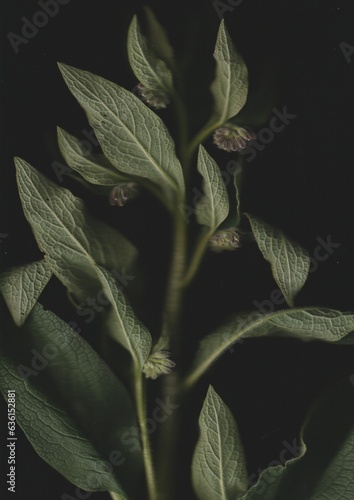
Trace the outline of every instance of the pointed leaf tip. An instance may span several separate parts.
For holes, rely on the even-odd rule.
[[[237,498],[247,490],[247,474],[243,449],[235,420],[231,412],[214,390],[210,385],[200,414],[199,423],[200,435],[194,453],[192,465],[192,481],[195,492],[200,500],[223,500]]]

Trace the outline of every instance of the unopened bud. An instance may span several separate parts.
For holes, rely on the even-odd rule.
[[[150,89],[146,87],[140,82],[133,90],[133,91],[140,99],[151,107],[157,109],[166,108],[170,101],[168,95],[164,92],[158,89]]]
[[[209,243],[211,250],[215,252],[221,252],[225,250],[229,251],[233,251],[241,246],[240,242],[240,238],[239,234],[235,228],[228,228],[230,229],[221,230],[217,232],[210,238]]]
[[[256,134],[252,131],[240,126],[235,125],[230,123],[226,123],[225,125],[217,129],[216,130],[213,135],[213,141],[216,146],[220,149],[224,150],[228,152],[244,150],[247,147],[248,143],[256,138]]]
[[[116,205],[121,207],[129,200],[136,198],[139,193],[139,189],[136,183],[131,182],[129,183],[122,183],[117,185],[113,187],[109,195],[109,202],[112,206]]]

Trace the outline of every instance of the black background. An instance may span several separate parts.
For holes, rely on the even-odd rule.
[[[297,117],[246,167],[242,199],[243,209],[282,229],[313,254],[318,237],[340,243],[340,247],[312,273],[295,304],[322,306],[343,310],[354,310],[354,195],[354,55],[343,54],[343,43],[354,46],[354,5],[352,1],[244,0],[240,5],[225,13],[226,26],[249,67],[251,90],[268,70],[277,75],[277,92],[273,106],[280,110],[285,106]],[[127,63],[125,40],[132,15],[140,10],[140,1],[72,0],[26,44],[21,44],[17,55],[7,37],[10,32],[21,34],[24,16],[31,19],[40,8],[36,1],[3,1],[2,5],[1,72],[1,235],[1,265],[3,269],[35,260],[41,257],[29,226],[24,218],[15,182],[13,156],[20,156],[54,180],[53,161],[61,161],[56,145],[56,125],[79,137],[83,129],[90,130],[84,114],[65,86],[55,63],[59,61],[96,73],[130,90],[137,83]],[[193,423],[185,423],[184,443],[187,451],[195,439],[196,421],[208,382],[212,384],[236,416],[244,443],[250,475],[278,458],[285,440],[292,442],[298,432],[311,401],[336,377],[348,378],[354,371],[354,348],[280,339],[260,339],[240,344],[233,354],[227,354],[200,383],[190,407]],[[246,245],[236,254],[207,255],[200,274],[186,298],[186,348],[191,352],[195,347],[199,336],[207,333],[232,311],[255,308],[253,302],[267,300],[275,286],[266,262],[252,245]],[[219,19],[212,2],[147,1],[165,27],[184,67],[192,126],[197,128],[206,117],[210,101],[208,87],[213,74],[212,55]],[[107,201],[85,193],[66,178],[63,183],[85,199],[91,212],[124,230],[145,253],[152,290],[142,311],[143,319],[154,329],[163,294],[163,268],[166,264],[169,246],[168,218],[156,203],[145,195],[118,213],[108,206]],[[17,492],[12,498],[60,499],[63,492],[75,496],[75,488],[49,467],[34,453],[19,429],[17,451]],[[47,298],[56,312],[65,314],[64,291],[54,283],[49,288]],[[232,156],[216,151],[208,140],[207,146],[222,168]],[[2,402],[2,427],[6,421],[5,407]],[[92,498],[108,498],[107,494],[93,494]],[[189,466],[181,462],[181,472]],[[169,124],[170,115],[162,113]]]

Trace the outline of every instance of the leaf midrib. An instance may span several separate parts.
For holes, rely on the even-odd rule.
[[[163,177],[168,184],[175,190],[177,186],[175,182],[161,167],[149,153],[144,147],[143,145],[125,124],[120,118],[118,114],[113,112],[107,105],[104,101],[99,99],[99,97],[86,86],[84,87],[93,98],[91,96],[91,101],[97,101],[97,97],[99,103],[102,103],[104,107],[111,116],[117,119],[123,128],[127,131],[129,135],[138,146],[147,158],[149,162],[153,164],[159,175]],[[89,106],[92,107],[88,103],[83,100],[83,107]],[[76,88],[75,91],[82,93]],[[98,112],[101,116],[102,113],[99,110]],[[78,82],[82,85],[84,83]],[[120,98],[116,94],[116,97]],[[112,100],[115,102],[115,99]],[[107,89],[104,90],[107,91]]]
[[[223,57],[221,60],[227,68],[228,77],[227,79],[227,83],[226,94],[227,98],[224,101],[224,107],[219,122],[222,124],[227,120],[228,116],[228,112],[230,100],[231,88],[231,61],[228,65]],[[224,34],[226,41],[226,45],[229,58],[230,58],[230,53],[229,48],[228,41],[225,31]],[[219,59],[218,63],[221,64],[220,59]]]
[[[234,334],[226,341],[218,346],[216,350],[210,355],[187,377],[186,381],[191,380],[194,382],[200,378],[203,374],[218,358],[223,352],[237,341],[241,337],[250,330],[255,328],[261,325],[262,323],[272,319],[272,318],[293,312],[299,311],[318,310],[320,309],[312,306],[306,306],[308,307],[303,307],[283,310],[268,314],[263,316],[249,325],[248,325],[238,332]]]
[[[167,90],[163,82],[156,71],[154,69],[150,62],[150,58],[145,56],[144,52],[141,44],[146,42],[143,40],[143,36],[138,30],[138,22],[136,18],[135,17],[134,31],[133,36],[135,35],[137,41],[138,49],[140,49],[140,54],[147,63],[150,72],[153,76],[159,85],[162,90],[166,91],[168,91]],[[156,59],[159,60],[164,63],[164,61],[160,59],[156,56]],[[131,47],[132,53],[133,53],[135,49],[135,48]],[[166,64],[167,70],[168,68]],[[149,54],[146,55],[149,56]],[[142,43],[141,42],[142,39]]]
[[[110,175],[111,176],[117,176],[117,182],[121,181],[118,177],[115,169],[109,170],[106,166],[99,164],[98,159],[96,162],[95,156],[91,154],[86,156],[82,156],[79,151],[76,151],[77,144],[73,138],[71,137],[68,138],[60,128],[58,132],[58,137],[59,147],[64,158],[64,159],[69,158],[73,164],[75,162],[76,168],[71,166],[75,171],[80,173],[83,177],[82,169],[87,169],[88,173],[95,177],[95,169],[98,173],[96,177],[107,176],[108,179]],[[126,175],[122,173],[121,175]]]
[[[214,200],[213,194],[211,189],[212,181],[211,177],[209,174],[208,170],[205,166],[204,163],[201,168],[203,175],[207,178],[209,182],[204,182],[205,188],[208,192],[210,204],[211,221],[209,233],[211,236],[217,227],[216,220],[216,211],[215,207],[216,207]],[[204,162],[206,161],[206,158],[204,158]]]
[[[33,183],[31,178],[24,169],[23,169],[24,173],[25,174],[26,174],[28,178],[31,182],[31,184],[39,195],[40,199],[44,204],[50,211],[54,215],[55,219],[59,222],[59,227],[64,228],[65,232],[69,235],[69,239],[75,242],[76,243],[78,248],[82,250],[82,252],[87,259],[91,265],[95,268],[95,262],[93,258],[91,256],[85,249],[79,241],[78,241],[64,224],[47,202],[43,199],[42,195],[34,183]],[[23,167],[22,163],[20,168],[23,168]],[[79,250],[75,250],[78,252],[79,254]],[[27,165],[25,168],[28,168]],[[19,180],[21,180],[20,177]],[[41,239],[43,238],[42,236]]]
[[[225,490],[224,477],[223,470],[224,472],[223,455],[222,450],[221,433],[220,429],[219,416],[216,407],[214,403],[214,399],[212,399],[214,409],[216,418],[217,428],[218,432],[217,432],[220,457],[219,464],[219,470],[222,500],[227,500],[226,492]]]

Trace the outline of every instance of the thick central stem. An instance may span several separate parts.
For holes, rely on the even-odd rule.
[[[163,327],[165,336],[169,339],[169,348],[175,357],[179,355],[179,325],[182,297],[182,279],[184,274],[185,268],[186,238],[186,229],[185,224],[181,210],[182,204],[178,204],[176,211],[174,229],[174,240],[173,253],[170,274],[166,294],[166,298],[164,314],[164,323]]]
[[[183,286],[182,281],[185,271],[186,243],[186,225],[181,211],[177,208],[175,216],[174,235],[174,244],[170,275],[167,290],[164,317],[163,336],[168,345],[172,358],[177,364],[176,369],[170,374],[163,377],[162,395],[164,403],[171,408],[171,412],[167,415],[167,419],[161,424],[159,439],[159,459],[158,466],[160,490],[163,498],[172,498],[172,493],[174,490],[174,473],[178,435],[179,421],[179,410],[178,393],[177,388],[179,384],[178,366],[180,355],[180,326]]]

